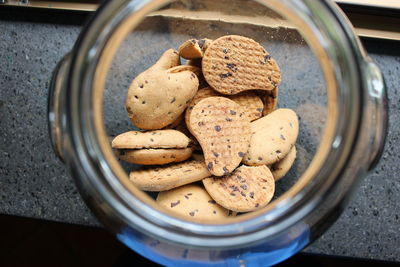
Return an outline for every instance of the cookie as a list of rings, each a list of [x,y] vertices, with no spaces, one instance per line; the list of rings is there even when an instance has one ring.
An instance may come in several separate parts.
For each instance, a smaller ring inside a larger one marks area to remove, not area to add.
[[[157,197],[156,202],[169,211],[178,215],[197,221],[206,221],[213,222],[231,217],[232,212],[220,206],[212,199],[203,186],[196,184],[189,184],[171,190],[160,192]]]
[[[140,128],[149,130],[160,129],[174,122],[183,112],[198,90],[199,81],[196,75],[191,71],[183,71],[172,73],[167,71],[179,64],[179,56],[176,51],[170,49],[165,52],[156,64],[140,74],[134,79],[129,88],[126,100],[126,107],[129,117],[133,124]]]
[[[211,43],[205,52],[202,61],[202,68],[203,74],[207,82],[212,88],[221,93],[231,95],[239,93],[246,90],[258,89],[270,91],[277,87],[281,80],[280,70],[276,62],[264,48],[260,44],[253,40],[242,36],[233,35],[229,35],[218,38]]]
[[[177,73],[185,71],[190,71],[194,73],[197,77],[199,81],[199,88],[202,88],[208,86],[202,73],[202,72],[201,68],[195,66],[187,65],[180,65],[169,69],[168,72],[169,73]]]
[[[296,142],[299,129],[298,119],[296,113],[290,109],[277,109],[271,113],[251,123],[251,128],[252,134],[249,148],[242,161],[247,165],[255,166],[258,165],[269,165],[279,161],[287,155]]]
[[[183,185],[202,180],[202,179],[210,176],[211,175],[203,161],[190,160],[192,161],[187,161],[162,167],[130,171],[129,180],[139,188],[146,191],[163,191],[178,187]]]
[[[215,96],[221,96],[221,94],[217,92],[210,87],[206,87],[198,90],[196,94],[192,100],[189,104],[185,113],[185,121],[188,126],[190,123],[189,121],[191,112],[194,106],[202,100],[208,97]]]
[[[131,131],[123,133],[114,138],[112,142],[112,147],[119,149],[131,149],[154,148],[184,148],[188,147],[190,140],[188,137],[179,131],[171,129],[165,130],[160,130],[144,132],[138,131]]]
[[[278,102],[279,87],[276,87],[276,88],[270,91],[261,91],[261,99],[262,99],[264,104],[264,108],[262,114],[264,116],[265,116],[271,113],[275,110],[276,110]]]
[[[247,117],[249,121],[253,121],[261,117],[262,117],[262,113],[264,109],[264,105],[262,100],[261,99],[256,93],[257,92],[251,92],[247,91],[247,92],[240,93],[232,96],[227,97],[232,100],[238,104],[242,107],[242,111],[245,112],[245,116]]]
[[[275,181],[277,181],[283,177],[285,176],[292,166],[296,158],[297,151],[295,146],[293,146],[293,147],[290,151],[286,156],[286,157],[271,166],[270,168],[274,177]]]
[[[210,177],[203,180],[203,183],[207,191],[216,202],[227,209],[239,212],[246,212],[256,210],[266,206],[273,197],[275,189],[275,184],[273,176],[270,170],[265,166],[249,167],[243,165],[236,169],[231,175],[220,178],[218,177]]]
[[[171,163],[176,162],[180,162],[185,160],[191,157],[194,148],[183,148],[181,149],[148,149],[126,150],[119,150],[119,158],[127,162],[135,164],[150,165],[162,165]]]
[[[212,41],[213,40],[207,39],[199,39],[201,40],[194,39],[190,39],[185,42],[180,46],[178,50],[180,56],[186,59],[193,59],[202,58],[205,50],[206,50]]]
[[[202,100],[194,106],[190,115],[188,128],[198,141],[203,151],[207,167],[213,175],[220,176],[229,174],[239,165],[248,148],[251,135],[250,123],[243,112],[241,114],[241,107],[236,103],[229,99],[222,97],[209,97]]]

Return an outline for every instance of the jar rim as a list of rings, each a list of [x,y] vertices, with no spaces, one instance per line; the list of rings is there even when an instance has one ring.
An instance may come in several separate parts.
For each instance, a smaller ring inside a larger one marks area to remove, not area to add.
[[[121,222],[158,238],[178,243],[202,247],[240,246],[270,237],[296,223],[303,217],[309,215],[311,211],[323,204],[324,195],[329,193],[329,188],[336,185],[354,146],[359,130],[362,96],[360,70],[358,66],[361,60],[355,50],[357,46],[349,31],[345,29],[346,23],[331,4],[322,1],[292,0],[280,1],[274,0],[268,1],[264,0],[256,1],[274,10],[280,9],[278,13],[289,13],[305,25],[313,36],[304,36],[318,38],[311,45],[337,66],[325,65],[330,68],[331,74],[324,73],[334,79],[328,102],[328,115],[330,122],[327,128],[320,146],[314,158],[314,168],[307,170],[302,183],[298,183],[285,196],[263,209],[241,219],[239,228],[236,220],[217,226],[213,224],[207,225],[182,220],[163,213],[156,208],[145,194],[132,185],[121,183],[120,177],[127,175],[113,158],[111,148],[107,143],[102,116],[92,114],[102,114],[102,98],[101,82],[106,70],[99,71],[99,65],[104,69],[113,53],[103,53],[108,45],[116,46],[129,30],[121,28],[129,17],[130,28],[146,14],[171,1],[165,0],[153,0],[131,1],[111,1],[100,8],[90,23],[83,31],[74,49],[69,73],[67,98],[67,131],[73,145],[69,158],[70,163],[90,187],[91,198],[96,198],[106,206],[109,214],[114,212]],[[347,115],[339,120],[339,111]],[[318,30],[319,35],[314,34]]]

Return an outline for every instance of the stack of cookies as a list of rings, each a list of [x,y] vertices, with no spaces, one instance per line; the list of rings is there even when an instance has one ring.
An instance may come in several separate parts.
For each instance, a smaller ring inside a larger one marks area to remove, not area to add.
[[[264,48],[254,40],[242,36],[228,35],[215,40],[203,39],[199,40],[191,39],[181,45],[179,51],[167,50],[155,64],[136,77],[129,88],[126,100],[126,108],[132,123],[143,131],[131,131],[118,135],[112,142],[112,147],[118,150],[120,159],[134,164],[147,165],[130,172],[129,179],[142,190],[159,192],[157,202],[166,209],[181,216],[200,221],[213,221],[245,212],[250,212],[264,207],[272,200],[275,190],[275,182],[288,172],[297,157],[295,145],[299,128],[297,114],[289,109],[276,109],[278,98],[278,87],[281,81],[280,70],[276,62]],[[180,64],[181,57],[187,60],[186,66]]]

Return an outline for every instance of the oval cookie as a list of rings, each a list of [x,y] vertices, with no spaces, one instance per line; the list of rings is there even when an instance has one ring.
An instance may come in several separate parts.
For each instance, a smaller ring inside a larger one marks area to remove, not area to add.
[[[138,187],[143,190],[148,191],[162,191],[169,190],[176,187],[198,181],[202,179],[211,175],[204,163],[205,162],[200,161],[193,160],[184,162],[166,166],[162,167],[131,171],[129,177],[130,181]]]
[[[183,148],[181,149],[149,149],[127,150],[120,150],[119,154],[119,158],[127,162],[135,164],[150,165],[161,165],[176,162],[180,162],[185,160],[191,157],[194,148]]]
[[[247,90],[257,89],[266,90],[272,90],[278,86],[281,80],[280,70],[276,62],[262,46],[254,40],[241,36],[233,35],[229,35],[218,38],[211,43],[205,52],[202,61],[202,68],[204,76],[209,85],[220,93],[232,95]]]
[[[216,202],[227,209],[239,212],[246,212],[255,210],[266,206],[273,197],[275,189],[275,184],[273,176],[270,170],[265,166],[250,167],[248,166],[239,166],[231,175],[220,178],[218,177],[212,177],[204,179],[203,183],[207,191]]]
[[[222,207],[215,202],[201,185],[195,184],[189,184],[170,190],[159,193],[157,197],[156,202],[171,212],[175,213],[190,219],[205,221],[214,221],[224,219],[231,216],[232,212]]]
[[[212,174],[218,176],[226,175],[232,172],[240,163],[248,148],[251,134],[250,123],[243,112],[241,114],[241,107],[231,100],[223,97],[209,97],[202,100],[194,106],[190,116],[188,128],[201,145],[204,155],[207,167]]]
[[[154,148],[185,148],[189,145],[190,139],[186,135],[179,131],[171,129],[167,129],[165,130],[161,130],[144,132],[138,131],[131,131],[123,133],[115,137],[112,142],[112,147],[120,149],[131,149]]]
[[[299,129],[297,114],[292,109],[277,109],[268,115],[251,123],[251,128],[252,134],[249,148],[242,161],[247,165],[255,166],[258,165],[270,165],[284,158],[289,152],[296,142]]]
[[[283,177],[285,176],[292,166],[296,158],[296,152],[297,154],[296,148],[294,145],[293,147],[290,151],[286,156],[285,158],[274,164],[270,167],[271,170],[274,177],[275,181],[277,181]]]

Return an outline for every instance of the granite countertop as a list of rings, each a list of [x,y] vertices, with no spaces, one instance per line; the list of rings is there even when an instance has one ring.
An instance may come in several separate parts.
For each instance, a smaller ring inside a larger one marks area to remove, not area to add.
[[[82,27],[74,19],[81,21],[82,15],[51,15],[38,20],[29,15],[16,17],[0,11],[0,139],[0,213],[35,218],[79,224],[98,226],[98,222],[91,214],[80,197],[72,180],[63,165],[56,157],[51,147],[47,126],[47,100],[49,84],[52,72],[60,58],[71,49]],[[335,224],[318,240],[305,251],[330,255],[351,256],[400,262],[400,181],[398,177],[400,170],[399,158],[400,152],[400,143],[398,131],[400,120],[399,103],[400,105],[400,45],[396,43],[370,40],[363,40],[365,45],[372,58],[382,68],[389,90],[390,124],[387,142],[382,159],[376,168],[367,175],[360,185],[349,205]]]

